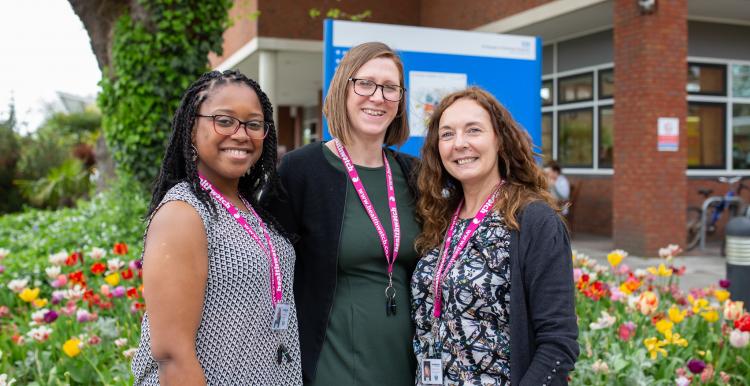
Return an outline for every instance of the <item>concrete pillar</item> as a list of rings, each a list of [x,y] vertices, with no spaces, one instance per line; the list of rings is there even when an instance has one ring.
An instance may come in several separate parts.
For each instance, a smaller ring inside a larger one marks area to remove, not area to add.
[[[278,102],[276,98],[277,70],[276,72],[277,62],[276,58],[277,56],[276,51],[260,50],[259,55],[259,70],[258,83],[269,98],[274,108],[274,122],[278,122]]]
[[[614,0],[614,71],[615,75],[613,217],[613,233],[615,246],[636,255],[655,256],[659,248],[672,243],[684,245],[686,238],[686,225],[687,180],[685,175],[687,160],[686,121],[687,105],[685,88],[687,79],[687,1],[658,0],[652,13],[642,13],[637,0]],[[679,151],[657,151],[657,121],[659,117],[675,117],[679,119]]]

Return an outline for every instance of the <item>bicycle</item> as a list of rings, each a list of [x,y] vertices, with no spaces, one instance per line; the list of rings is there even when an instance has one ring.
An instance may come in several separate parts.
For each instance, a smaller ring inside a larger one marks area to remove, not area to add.
[[[691,206],[687,208],[687,241],[686,250],[690,250],[696,247],[700,243],[702,250],[705,246],[705,239],[707,235],[712,234],[716,231],[716,225],[726,209],[730,217],[734,217],[739,213],[747,214],[748,206],[741,197],[741,193],[743,189],[750,190],[750,188],[742,182],[746,177],[736,176],[734,177],[719,177],[718,181],[729,185],[727,192],[722,196],[711,196],[713,189],[698,189],[698,193],[704,196],[705,198],[701,207]],[[736,183],[736,189],[733,188]]]

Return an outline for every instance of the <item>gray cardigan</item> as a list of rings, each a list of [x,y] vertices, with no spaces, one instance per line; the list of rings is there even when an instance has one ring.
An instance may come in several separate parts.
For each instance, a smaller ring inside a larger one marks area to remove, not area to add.
[[[577,342],[578,330],[575,308],[571,250],[567,229],[558,215],[548,206],[541,202],[532,202],[519,215],[520,231],[512,231],[510,244],[511,278],[510,329],[511,333],[511,385],[566,385],[568,372],[572,370],[580,349]]]

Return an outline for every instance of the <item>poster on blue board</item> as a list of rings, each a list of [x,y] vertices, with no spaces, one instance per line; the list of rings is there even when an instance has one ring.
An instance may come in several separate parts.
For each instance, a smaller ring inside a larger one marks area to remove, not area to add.
[[[541,41],[538,37],[508,35],[468,31],[335,20],[326,20],[324,26],[323,81],[323,96],[326,92],[337,66],[350,47],[369,41],[381,41],[397,51],[403,62],[409,122],[411,137],[399,150],[418,156],[430,115],[443,96],[451,92],[475,85],[488,90],[510,111],[513,116],[529,133],[537,146],[541,146]],[[323,139],[331,139],[327,127],[324,123]]]

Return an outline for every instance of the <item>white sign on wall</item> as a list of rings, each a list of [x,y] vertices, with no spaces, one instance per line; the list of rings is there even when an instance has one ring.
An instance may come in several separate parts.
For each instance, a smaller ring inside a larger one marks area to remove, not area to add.
[[[657,151],[678,151],[679,147],[679,119],[672,117],[658,117],[657,132]]]

